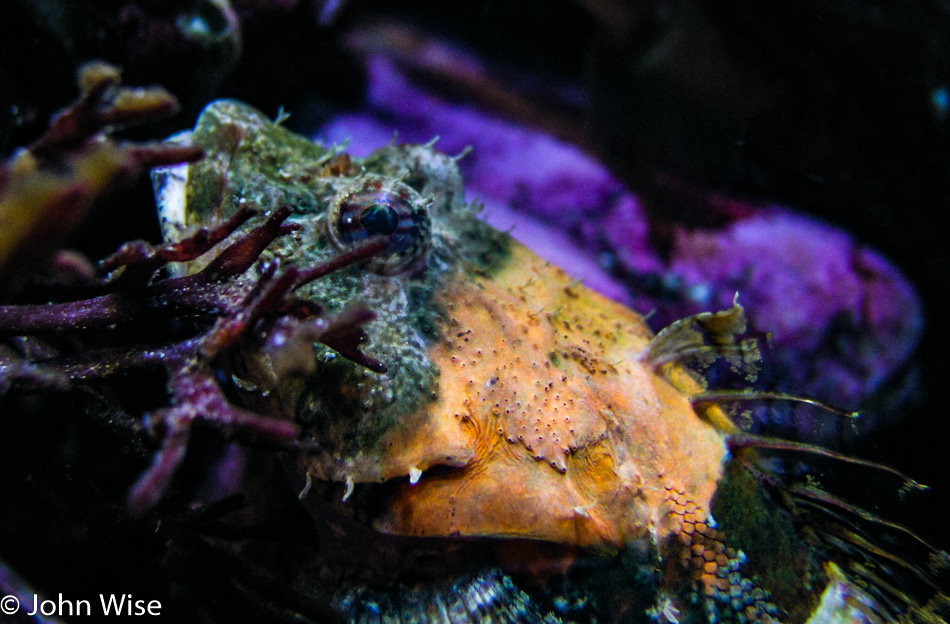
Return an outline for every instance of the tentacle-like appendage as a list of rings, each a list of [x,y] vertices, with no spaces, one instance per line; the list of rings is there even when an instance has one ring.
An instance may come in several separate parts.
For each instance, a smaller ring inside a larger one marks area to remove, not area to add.
[[[744,433],[737,433],[727,436],[727,443],[731,451],[736,452],[746,448],[765,448],[769,449],[794,451],[818,455],[834,459],[851,464],[864,466],[892,474],[902,479],[906,489],[927,490],[929,486],[919,483],[906,474],[894,468],[881,463],[854,457],[819,446],[770,437],[760,436]]]
[[[719,404],[731,402],[757,401],[764,400],[775,400],[796,402],[815,406],[841,417],[854,419],[860,417],[860,412],[843,410],[830,404],[811,397],[785,393],[753,390],[749,389],[737,391],[707,391],[691,395],[689,399],[693,405]]]
[[[933,555],[932,559],[933,567],[945,569],[950,567],[950,555],[946,552],[939,549],[902,525],[887,520],[869,511],[831,494],[815,486],[806,484],[792,484],[789,488],[790,493],[797,498],[799,504],[806,504],[828,513],[831,508],[843,510],[867,522],[893,530],[908,537],[922,546]]]
[[[928,489],[898,470],[876,462],[852,457],[819,446],[739,433],[727,436],[727,444],[745,468],[765,485],[800,523],[809,529],[804,535],[830,566],[832,561],[853,586],[871,597],[865,605],[873,610],[878,621],[945,621],[950,600],[941,588],[939,579],[950,564],[950,557],[905,527],[880,517],[813,484],[785,483],[783,479],[763,468],[755,449],[767,449],[807,453],[888,473],[903,480],[903,489]],[[920,561],[929,560],[929,571]],[[910,613],[919,613],[921,617],[910,617]]]

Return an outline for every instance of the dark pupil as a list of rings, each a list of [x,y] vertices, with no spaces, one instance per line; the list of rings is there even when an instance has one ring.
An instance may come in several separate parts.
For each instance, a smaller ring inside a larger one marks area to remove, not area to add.
[[[398,224],[398,216],[394,209],[384,204],[374,204],[362,210],[359,217],[359,222],[363,229],[370,235],[382,235],[387,236],[391,235],[396,231]]]

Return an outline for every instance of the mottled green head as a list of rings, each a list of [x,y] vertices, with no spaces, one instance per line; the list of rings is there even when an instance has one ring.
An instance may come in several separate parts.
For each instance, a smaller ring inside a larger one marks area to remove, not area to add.
[[[198,227],[218,224],[246,204],[266,212],[287,205],[293,212],[288,221],[298,224],[300,230],[273,243],[260,263],[276,261],[305,268],[328,259],[373,236],[386,236],[390,247],[364,264],[339,271],[298,291],[332,314],[359,300],[373,310],[378,318],[367,326],[366,354],[386,364],[386,374],[371,372],[319,344],[312,345],[316,369],[309,377],[263,381],[258,367],[241,385],[280,395],[280,411],[304,425],[315,441],[333,452],[322,478],[373,480],[383,478],[373,460],[366,460],[388,431],[436,393],[438,370],[427,357],[428,346],[443,333],[445,313],[434,304],[432,295],[445,280],[488,271],[504,258],[510,240],[477,220],[478,206],[465,202],[462,180],[454,158],[436,152],[431,145],[387,145],[363,159],[349,158],[339,147],[327,148],[291,132],[243,103],[217,100],[204,110],[194,130],[177,138],[205,148],[207,157],[196,163],[158,170],[153,177],[165,239],[176,240]]]

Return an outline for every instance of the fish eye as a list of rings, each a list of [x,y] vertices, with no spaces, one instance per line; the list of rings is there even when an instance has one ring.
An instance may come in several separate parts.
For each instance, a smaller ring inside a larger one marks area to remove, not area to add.
[[[365,263],[364,268],[379,274],[391,276],[406,272],[427,250],[430,243],[430,220],[425,206],[419,194],[404,184],[376,176],[368,176],[355,186],[342,190],[332,201],[329,209],[328,228],[331,239],[337,247],[343,250],[348,249],[366,240],[379,236],[387,237],[389,245],[383,252]]]
[[[370,235],[377,235],[390,236],[396,232],[399,218],[395,209],[391,206],[381,203],[376,203],[365,207],[361,211],[358,217],[358,221],[361,227]]]

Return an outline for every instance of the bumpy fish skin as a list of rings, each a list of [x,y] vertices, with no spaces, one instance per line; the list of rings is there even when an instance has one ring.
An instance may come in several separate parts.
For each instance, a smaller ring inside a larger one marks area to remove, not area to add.
[[[557,617],[625,621],[845,621],[858,601],[873,617],[875,600],[845,577],[828,568],[788,522],[774,521],[760,496],[733,497],[745,522],[769,521],[785,560],[753,545],[731,545],[727,534],[716,531],[713,513],[727,526],[733,510],[716,502],[758,486],[742,471],[728,470],[727,436],[737,430],[715,405],[695,409],[689,398],[703,390],[702,380],[678,364],[682,354],[712,352],[702,333],[711,331],[713,347],[736,346],[745,326],[741,308],[703,317],[654,337],[639,315],[594,293],[477,218],[478,206],[465,201],[462,179],[454,159],[426,146],[385,146],[361,161],[299,137],[242,103],[221,100],[208,106],[187,140],[207,150],[204,161],[154,174],[164,236],[175,241],[195,226],[215,225],[246,202],[266,210],[288,205],[300,230],[272,244],[262,260],[305,267],[327,260],[378,230],[392,235],[393,247],[371,263],[338,271],[297,291],[333,314],[358,300],[375,311],[363,352],[386,366],[386,373],[373,372],[318,344],[305,371],[288,371],[277,353],[248,350],[233,369],[250,405],[298,422],[317,450],[300,457],[294,469],[303,481],[323,483],[334,500],[316,497],[317,515],[340,516],[411,545],[413,539],[483,541],[514,574],[550,565],[562,570],[589,557],[635,556],[640,582],[652,600],[608,598],[604,587],[579,585],[591,601],[590,613],[557,612],[555,597],[544,608],[521,601],[522,592],[501,572],[471,577],[470,587],[491,589],[497,621],[554,621]],[[366,589],[349,588],[339,598],[353,618],[384,621],[377,606],[384,599],[394,614],[404,609]],[[428,590],[405,592],[407,613],[447,612],[447,601]],[[553,555],[518,561],[502,553],[512,541],[552,545]],[[746,566],[745,547],[760,552],[757,564]],[[344,535],[346,522],[325,524]],[[503,616],[505,596],[518,596]]]
[[[302,294],[335,313],[358,298],[372,308],[380,320],[369,325],[369,354],[387,364],[389,372],[382,376],[336,357],[330,350],[316,355],[323,364],[311,384],[281,388],[282,407],[289,417],[313,424],[314,437],[329,450],[326,456],[315,459],[314,477],[334,480],[377,481],[396,476],[381,465],[380,439],[396,423],[406,423],[409,413],[436,392],[436,370],[426,356],[426,336],[437,332],[438,318],[428,303],[456,257],[466,257],[473,268],[487,265],[492,257],[506,254],[507,238],[489,231],[475,219],[463,217],[474,208],[461,203],[461,179],[456,178],[427,183],[419,189],[425,193],[433,229],[424,267],[417,267],[411,280],[404,274],[394,278],[361,269],[337,272]],[[165,236],[174,239],[190,226],[212,223],[233,213],[239,203],[248,202],[266,209],[286,204],[295,211],[288,221],[300,224],[302,230],[270,247],[264,260],[307,266],[334,256],[340,251],[328,230],[326,214],[334,198],[373,178],[380,181],[383,192],[406,193],[413,205],[424,203],[419,192],[395,178],[410,175],[405,166],[412,156],[412,149],[386,147],[364,162],[345,167],[345,171],[333,171],[334,153],[291,133],[238,102],[222,101],[208,106],[190,140],[208,149],[209,157],[192,167],[158,173],[160,209]],[[424,149],[424,156],[451,163],[449,158]],[[171,186],[180,188],[170,202],[163,202]],[[448,233],[441,229],[443,224],[459,224]],[[184,196],[185,210],[179,210],[176,198]],[[438,218],[452,211],[460,213],[457,218]],[[422,171],[432,164],[416,159]],[[463,455],[454,462],[462,464],[469,458]],[[466,232],[465,228],[481,230],[477,235]],[[387,152],[399,152],[398,158]]]
[[[651,532],[665,537],[663,479],[685,485],[695,499],[709,505],[726,453],[721,433],[694,412],[685,395],[638,360],[653,338],[639,315],[592,292],[476,218],[477,207],[464,203],[460,175],[453,160],[425,146],[387,146],[335,175],[327,166],[334,154],[297,138],[241,104],[223,101],[206,109],[192,138],[212,155],[187,171],[186,198],[185,226],[227,218],[242,200],[266,206],[290,205],[301,231],[274,246],[268,259],[308,266],[338,254],[340,243],[332,233],[334,207],[361,187],[376,186],[381,195],[403,193],[416,207],[425,204],[431,223],[425,254],[399,275],[380,275],[361,267],[337,273],[309,287],[308,297],[333,312],[358,299],[367,303],[379,317],[369,327],[368,355],[387,364],[387,374],[377,374],[325,351],[314,375],[273,386],[286,416],[308,425],[307,433],[326,453],[314,453],[300,469],[316,479],[360,483],[415,476],[376,525],[393,534],[528,537],[611,549]],[[414,482],[434,466],[457,468],[451,475]],[[178,224],[164,220],[167,233]]]

